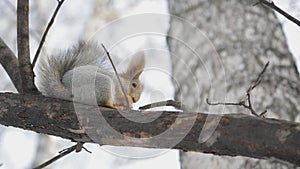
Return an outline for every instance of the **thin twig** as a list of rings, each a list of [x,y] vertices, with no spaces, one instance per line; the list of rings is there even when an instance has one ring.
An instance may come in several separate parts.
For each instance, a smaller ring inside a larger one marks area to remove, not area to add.
[[[47,35],[50,29],[53,24],[58,12],[64,1],[65,0],[57,0],[58,3],[56,8],[46,28],[44,32],[41,40],[35,55],[34,59],[32,63],[32,64],[33,69],[35,65],[39,56],[41,50],[45,41]]]
[[[91,153],[93,153],[91,151],[84,147],[81,148],[84,149],[86,152]],[[77,152],[77,151],[76,150],[76,152]]]
[[[115,73],[120,85],[120,86],[125,98],[127,106],[127,110],[131,109],[130,108],[129,100],[128,100],[126,92],[122,83],[119,76],[114,64],[111,58],[110,54],[104,45],[105,44],[101,44],[104,50],[110,61]]]
[[[252,114],[258,117],[259,117],[259,116],[254,109],[252,105],[251,98],[251,94],[249,93],[247,93],[248,107],[248,108],[251,112]]]
[[[172,106],[178,109],[184,109],[184,105],[182,105],[182,103],[178,101],[170,100],[166,100],[168,101],[163,101],[151,103],[143,106],[139,107],[139,110],[144,110],[156,107],[167,106]]]
[[[88,150],[88,149],[83,146],[84,142],[78,142],[76,146],[75,152],[78,153],[76,152],[81,152],[83,148],[86,152],[91,153],[92,153],[92,152]]]
[[[266,114],[267,110],[265,110],[261,113],[260,114],[256,113],[256,112],[253,107],[251,100],[251,94],[252,90],[260,84],[262,80],[264,74],[269,64],[269,60],[264,66],[263,70],[261,71],[255,81],[251,84],[247,90],[245,99],[239,102],[219,102],[211,103],[207,97],[206,101],[208,105],[210,105],[214,106],[218,105],[233,106],[242,106],[247,109],[254,115],[258,117],[262,117]]]
[[[264,110],[263,112],[259,114],[260,117],[264,117],[264,116],[267,112],[267,110]]]
[[[257,78],[254,82],[255,83],[248,88],[247,93],[251,91],[249,90],[252,90],[257,86],[259,85],[262,79],[263,75],[264,74],[266,70],[269,65],[269,60],[264,66],[263,70],[261,71]]]
[[[242,102],[235,103],[231,102],[213,102],[215,103],[210,102],[208,98],[206,98],[206,103],[213,106],[220,105],[224,105],[229,106],[227,105],[232,106],[234,105],[243,106],[244,103]]]
[[[41,169],[49,165],[59,159],[69,154],[75,150],[76,150],[77,145],[77,144],[70,147],[59,152],[59,155],[56,156],[42,164],[32,169]]]
[[[252,5],[254,6],[258,4],[262,4],[276,11],[285,17],[289,20],[293,22],[299,26],[300,26],[300,21],[284,11],[282,9],[275,5],[275,3],[271,1],[272,2],[270,2],[266,0],[260,0],[256,3]]]
[[[77,144],[70,147],[62,150],[60,152],[59,150],[59,155],[56,156],[42,164],[32,169],[41,169],[53,163],[59,159],[69,154],[74,151],[76,152],[80,152],[83,149],[90,153],[92,153],[84,147],[83,146],[84,143],[82,142],[78,142]]]

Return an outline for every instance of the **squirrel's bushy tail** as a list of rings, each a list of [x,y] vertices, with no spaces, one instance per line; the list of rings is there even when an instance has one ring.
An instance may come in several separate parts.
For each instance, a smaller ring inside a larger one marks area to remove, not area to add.
[[[88,43],[80,42],[79,44],[73,47],[65,52],[61,52],[55,55],[45,56],[44,58],[40,58],[40,61],[38,67],[38,72],[37,76],[38,80],[37,85],[41,93],[47,96],[69,100],[72,100],[72,93],[71,89],[66,88],[62,82],[62,78],[66,72],[80,66],[90,65],[94,65],[99,67],[102,69],[106,69],[109,65],[105,56],[104,50],[99,46],[95,43],[90,42]]]

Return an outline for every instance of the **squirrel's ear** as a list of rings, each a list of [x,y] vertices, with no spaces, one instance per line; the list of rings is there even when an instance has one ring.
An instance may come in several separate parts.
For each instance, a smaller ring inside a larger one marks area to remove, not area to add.
[[[145,64],[145,57],[144,52],[139,52],[137,53],[132,57],[129,67],[128,66],[126,73],[125,71],[125,76],[135,79],[138,79],[141,73],[143,72]]]

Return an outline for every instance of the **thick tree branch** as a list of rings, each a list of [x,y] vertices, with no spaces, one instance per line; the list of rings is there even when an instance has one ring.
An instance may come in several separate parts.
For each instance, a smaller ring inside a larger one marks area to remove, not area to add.
[[[141,112],[133,111],[120,113],[115,110],[101,108],[101,113],[97,114],[88,113],[89,116],[84,127],[79,124],[78,119],[74,111],[74,105],[70,102],[57,99],[48,98],[38,95],[25,95],[21,96],[13,93],[2,93],[0,96],[0,124],[8,126],[12,126],[69,139],[78,142],[95,142],[91,136],[96,136],[100,138],[101,144],[105,144],[119,146],[136,146],[152,148],[170,148],[221,155],[236,156],[238,155],[264,159],[274,159],[283,160],[294,164],[300,166],[300,149],[299,145],[300,137],[300,124],[281,120],[271,119],[264,119],[241,114],[213,115],[207,120],[207,114],[186,112]],[[214,124],[215,119],[221,119],[216,129],[211,137],[205,143],[199,143],[198,139],[204,123],[209,123]],[[159,141],[152,139],[170,128],[180,134],[187,134],[174,146],[168,144],[170,141],[178,139],[178,134],[171,134],[166,137],[162,137]],[[108,133],[104,125],[99,128],[99,123],[96,119],[99,114],[103,116],[108,124],[123,137],[115,137]],[[158,118],[148,123],[139,123],[128,120],[137,116],[148,117],[154,115]],[[130,137],[141,138],[137,141],[125,141]],[[85,108],[88,112],[92,112],[96,109],[90,106]],[[181,133],[192,124],[193,124],[190,130],[186,133]],[[194,117],[195,123],[190,123]],[[88,128],[89,134],[86,133]],[[125,114],[127,118],[123,116]]]
[[[20,92],[22,87],[21,84],[20,78],[19,69],[17,69],[19,64],[17,59],[13,52],[12,52],[2,39],[1,37],[0,40],[0,63],[3,67],[9,76],[18,92]]]
[[[28,92],[37,91],[37,90],[34,84],[34,76],[32,66],[30,62],[29,40],[29,35],[28,14],[28,8],[29,0],[18,0],[17,7],[17,38],[18,44],[17,42],[18,48],[18,53],[19,69],[21,77],[22,88],[22,92]]]

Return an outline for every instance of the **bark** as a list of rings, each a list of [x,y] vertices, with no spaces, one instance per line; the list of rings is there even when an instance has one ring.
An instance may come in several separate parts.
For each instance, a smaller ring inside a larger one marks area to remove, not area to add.
[[[70,102],[57,99],[49,98],[38,95],[21,95],[10,93],[2,93],[0,96],[0,124],[4,125],[17,127],[41,133],[57,136],[74,141],[96,143],[119,146],[137,146],[149,148],[169,148],[222,155],[236,156],[239,155],[257,158],[265,158],[277,159],[300,165],[300,150],[298,145],[300,136],[300,124],[281,120],[271,119],[264,119],[242,114],[214,115],[207,121],[207,114],[188,112],[145,112],[135,111],[125,112],[101,108],[101,114],[108,124],[99,124],[99,113],[90,113],[99,109],[91,106],[81,105],[88,112],[82,116],[74,112],[74,104]],[[219,120],[220,121],[218,126],[211,137],[205,142],[199,141],[199,135],[205,123],[214,123]],[[127,119],[138,117],[142,118],[154,116],[160,116],[150,123],[138,123]],[[154,139],[164,131],[171,131],[171,133],[157,139]],[[108,125],[122,135],[112,135]],[[258,131],[256,132],[244,132],[246,131]],[[178,143],[172,141],[177,139]]]
[[[176,80],[176,96],[177,100],[184,102],[190,109],[199,111],[220,112],[241,112],[250,113],[241,107],[234,106],[222,107],[217,108],[211,107],[205,103],[205,99],[209,97],[211,101],[218,101],[237,102],[245,96],[246,91],[250,84],[257,76],[266,62],[270,60],[270,65],[265,74],[262,83],[252,91],[252,103],[255,109],[259,113],[266,109],[268,110],[267,116],[293,121],[299,116],[300,108],[300,81],[295,64],[291,54],[288,49],[281,25],[278,21],[273,11],[260,5],[253,7],[254,1],[239,1],[235,0],[225,1],[199,1],[195,0],[189,1],[169,0],[169,9],[170,13],[181,18],[171,17],[168,43],[172,57],[173,78]],[[231,158],[226,159],[222,158],[185,153],[182,153],[182,168],[197,168],[201,166],[224,168],[275,168],[280,166],[276,164],[269,165],[267,161],[259,161],[238,158],[235,160]],[[252,130],[243,130],[244,133],[255,132]]]
[[[28,92],[37,91],[37,90],[34,84],[34,77],[33,70],[32,66],[30,62],[29,39],[29,33],[28,16],[29,0],[18,0],[17,11],[17,29],[18,49],[18,53],[19,69],[21,77],[22,91],[20,92]]]

